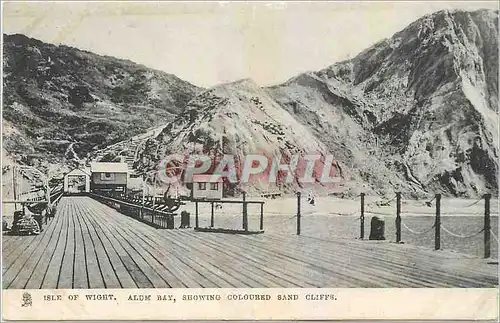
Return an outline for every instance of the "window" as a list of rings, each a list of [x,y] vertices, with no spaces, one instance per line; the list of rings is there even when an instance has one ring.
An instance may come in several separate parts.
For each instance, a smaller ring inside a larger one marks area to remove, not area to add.
[[[199,190],[206,190],[206,183],[198,183],[198,186]]]
[[[218,190],[218,183],[210,183],[210,189],[213,190]]]
[[[101,173],[100,175],[102,181],[113,181],[115,177],[114,178],[114,173]]]

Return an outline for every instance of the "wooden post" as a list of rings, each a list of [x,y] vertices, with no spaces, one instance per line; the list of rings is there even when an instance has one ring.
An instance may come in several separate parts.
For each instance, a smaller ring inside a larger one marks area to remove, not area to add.
[[[484,197],[485,201],[484,220],[484,258],[490,258],[491,254],[490,232],[491,228],[490,217],[490,204],[491,194],[485,194]]]
[[[152,209],[155,209],[156,199],[156,176],[153,180],[153,188],[152,205]]]
[[[300,235],[301,229],[301,196],[301,192],[297,192],[297,235]]]
[[[211,202],[211,218],[210,227],[214,227],[214,204],[215,203]]]
[[[260,206],[260,230],[263,230],[263,205],[265,204],[261,203]]]
[[[17,182],[16,180],[17,178],[16,173],[17,167],[15,166],[13,166],[12,171],[12,175],[13,191],[13,195],[15,202],[17,199],[17,190],[16,186]],[[14,203],[14,207],[17,212],[17,203]]]
[[[396,203],[397,201],[396,208],[396,242],[401,242],[401,194],[402,193],[398,192],[396,194]]]
[[[50,198],[50,188],[49,179],[47,175],[47,178],[45,180],[46,192],[47,206],[47,210],[50,210],[52,205]]]
[[[248,231],[248,218],[247,209],[246,196],[246,192],[243,192],[243,229],[246,231]]]
[[[195,227],[198,228],[199,226],[198,210],[198,202],[195,202]]]
[[[364,238],[364,221],[365,219],[364,215],[365,197],[365,193],[361,193],[361,207],[360,224],[360,239],[363,240]]]
[[[441,224],[440,215],[441,194],[437,194],[435,195],[436,205],[436,209],[435,228],[435,250],[439,250],[441,246],[440,235],[440,228]]]

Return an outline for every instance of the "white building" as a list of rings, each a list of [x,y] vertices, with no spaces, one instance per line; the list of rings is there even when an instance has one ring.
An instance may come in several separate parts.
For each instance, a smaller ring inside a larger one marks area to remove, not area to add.
[[[197,199],[203,199],[218,200],[222,199],[223,195],[223,181],[221,175],[211,174],[206,175],[193,175],[192,184],[192,198]]]
[[[64,178],[63,192],[67,194],[72,194],[86,192],[90,192],[90,177],[91,177],[89,169],[77,169],[74,169],[65,175]]]
[[[91,185],[90,189],[93,191],[117,191],[126,192],[127,184],[129,173],[128,165],[124,163],[100,162],[96,162],[90,164],[91,170]]]

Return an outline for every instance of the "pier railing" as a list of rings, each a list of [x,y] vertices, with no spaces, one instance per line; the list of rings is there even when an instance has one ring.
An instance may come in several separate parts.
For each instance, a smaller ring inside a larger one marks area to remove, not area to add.
[[[142,198],[130,196],[107,196],[93,193],[89,193],[89,196],[100,202],[109,206],[128,216],[145,223],[156,228],[170,229],[174,229],[174,218],[177,214],[175,213],[161,211],[166,206],[163,204],[153,204],[152,201],[147,201],[143,204]]]
[[[495,228],[498,212],[491,213],[491,194],[485,194],[474,201],[442,199],[442,194],[430,195],[426,200],[406,198],[399,191],[392,196],[381,198],[366,195],[362,192],[357,198],[359,207],[356,211],[353,207],[356,201],[352,199],[332,199],[327,201],[327,207],[323,204],[325,200],[321,200],[320,205],[311,207],[309,201],[305,201],[302,193],[297,193],[296,211],[292,214],[280,214],[288,216],[282,218],[280,225],[286,226],[290,234],[290,222],[294,223],[296,235],[327,239],[338,237],[352,237],[361,240],[388,240],[398,243],[408,243],[431,247],[435,250],[451,249],[460,252],[479,254],[485,258],[490,258],[498,249],[498,239]],[[336,218],[334,222],[332,215]],[[341,206],[345,207],[344,211]]]
[[[434,222],[428,227],[422,230],[416,230],[404,221],[410,217],[402,217],[402,194],[398,191],[392,200],[378,203],[387,205],[395,200],[396,204],[395,216],[396,238],[397,243],[403,242],[403,229],[407,232],[414,235],[426,235],[434,230],[434,250],[442,250],[442,244],[443,232],[452,237],[462,239],[468,239],[483,235],[483,244],[484,258],[491,258],[491,244],[492,246],[491,236],[495,239],[498,245],[498,240],[491,227],[491,194],[486,194],[477,200],[462,208],[462,211],[484,201],[484,207],[482,212],[483,218],[483,225],[470,233],[466,234],[461,234],[453,231],[453,229],[448,227],[442,223],[442,198],[441,194],[437,194],[431,199],[425,202],[426,206],[434,208]],[[360,238],[364,239],[365,224],[364,220],[366,211],[367,206],[365,203],[365,193],[360,195],[361,206],[360,204]],[[478,212],[466,215],[479,216]],[[445,214],[449,216],[455,214]],[[391,215],[382,213],[382,215]]]

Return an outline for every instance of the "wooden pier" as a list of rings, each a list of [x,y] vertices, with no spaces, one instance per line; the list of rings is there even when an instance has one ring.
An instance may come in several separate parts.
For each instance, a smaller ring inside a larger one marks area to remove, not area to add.
[[[335,238],[321,239],[301,236],[272,234],[246,235],[195,232],[191,229],[156,229],[124,215],[109,207],[85,196],[62,197],[55,216],[38,236],[3,236],[3,289],[68,288],[132,288],[241,287],[464,287],[498,287],[498,263],[462,254],[386,242],[374,242]]]

